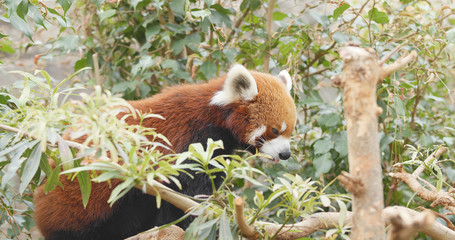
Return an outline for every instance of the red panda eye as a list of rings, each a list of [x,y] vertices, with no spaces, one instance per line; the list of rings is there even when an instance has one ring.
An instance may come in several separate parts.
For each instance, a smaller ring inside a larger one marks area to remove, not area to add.
[[[272,133],[276,135],[279,135],[279,131],[275,128],[272,128]]]

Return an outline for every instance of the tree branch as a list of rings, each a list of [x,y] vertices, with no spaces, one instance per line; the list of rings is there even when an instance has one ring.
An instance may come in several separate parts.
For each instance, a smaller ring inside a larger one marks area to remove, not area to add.
[[[241,197],[237,197],[234,201],[235,213],[235,218],[238,224],[239,229],[243,236],[247,238],[248,239],[258,239],[259,236],[259,232],[252,226],[248,225],[248,224],[245,219],[243,212],[244,206],[244,202],[242,198]]]
[[[431,223],[424,224],[420,224],[418,228],[417,228],[415,232],[420,232],[430,237],[431,239],[436,240],[455,239],[455,231],[453,231],[448,228],[440,223],[436,221],[432,221]],[[415,222],[414,219],[421,218],[419,219],[426,218],[421,216],[423,213],[415,211],[411,209],[405,207],[399,206],[391,206],[393,207],[388,207],[384,209],[382,215],[386,221],[389,224],[393,221],[392,218],[396,218],[398,214],[405,222],[410,223]],[[403,219],[403,216],[407,216],[406,219]]]
[[[393,72],[401,68],[405,65],[409,63],[414,60],[417,56],[417,52],[414,50],[409,54],[401,57],[391,64],[384,67],[382,67],[381,71],[380,71],[378,83],[379,83]]]
[[[412,174],[402,172],[400,173],[389,173],[388,175],[393,178],[403,181],[420,197],[425,200],[432,202],[431,207],[435,207],[437,205],[442,205],[453,213],[455,214],[455,199],[448,193],[442,190],[438,192],[431,191],[425,188],[418,182],[417,177]]]
[[[266,55],[264,61],[264,70],[267,74],[269,71],[269,66],[271,54],[270,52],[272,35],[272,23],[273,13],[275,2],[275,0],[271,0],[268,2],[268,6],[266,16],[266,29],[268,38],[267,39],[267,46],[268,44]]]
[[[391,227],[389,231],[388,240],[412,240],[415,234],[424,226],[433,224],[436,218],[434,214],[429,211],[425,211],[417,215],[416,213],[414,216],[407,210],[400,209],[399,211],[395,211],[390,213],[390,219]]]

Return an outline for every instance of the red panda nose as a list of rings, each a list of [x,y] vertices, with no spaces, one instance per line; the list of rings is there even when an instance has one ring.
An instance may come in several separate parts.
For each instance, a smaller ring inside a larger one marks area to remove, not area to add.
[[[281,152],[279,154],[279,158],[282,160],[288,160],[286,159],[290,158],[290,151],[286,150],[287,151]]]

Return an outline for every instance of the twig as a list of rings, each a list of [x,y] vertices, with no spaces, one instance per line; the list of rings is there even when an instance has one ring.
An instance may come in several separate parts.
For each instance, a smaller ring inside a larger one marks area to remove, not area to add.
[[[144,185],[136,185],[135,187],[150,195],[156,196],[159,194],[162,199],[168,202],[185,212],[187,212],[192,209],[199,206],[200,204],[194,201],[188,197],[183,194],[177,192],[154,180],[153,181],[153,185],[148,184]]]
[[[98,54],[99,53],[94,53],[92,56],[93,63],[94,67],[94,72],[97,85],[103,86],[104,84],[104,80],[102,83],[101,80],[99,69]]]
[[[405,55],[401,57],[391,64],[384,67],[382,67],[382,69],[379,75],[379,82],[381,82],[384,78],[388,77],[391,73],[399,69],[405,65],[409,63],[414,60],[417,56],[417,53],[414,49],[409,55]]]
[[[8,126],[3,124],[0,124],[0,129],[7,130],[5,131],[17,133],[21,136],[24,136],[29,137],[35,139],[40,139],[34,136],[29,133],[20,130],[20,129],[13,127]],[[66,144],[70,147],[82,150],[86,149],[87,147],[83,145],[76,142],[64,140]],[[54,146],[53,144],[49,143],[49,145]]]
[[[354,195],[358,196],[359,195],[363,194],[365,190],[363,182],[360,178],[349,173],[344,171],[342,171],[340,175],[337,178],[343,185],[345,189]]]
[[[244,206],[244,202],[242,198],[241,197],[237,197],[234,201],[235,213],[235,217],[239,227],[240,231],[243,235],[245,237],[248,239],[258,239],[259,235],[259,232],[253,227],[249,225],[248,224],[245,219],[243,212]]]
[[[411,119],[409,124],[412,128],[413,127],[415,120],[415,115],[417,112],[417,107],[420,101],[424,95],[429,84],[434,79],[435,75],[434,73],[431,73],[429,77],[429,80],[425,82],[424,86],[422,90],[420,88],[420,83],[418,86],[416,92],[416,98],[411,115]]]
[[[230,32],[226,40],[225,44],[229,43],[232,40],[236,30],[237,29],[239,28],[244,19],[248,14],[250,10],[249,6],[242,15],[236,22],[234,25],[234,26]]]
[[[393,54],[397,52],[398,50],[402,48],[402,46],[406,44],[407,42],[408,41],[404,41],[404,42],[400,44],[396,47],[388,54],[385,56],[378,62],[379,66],[382,66],[385,62],[391,58]]]
[[[425,159],[424,163],[421,164],[412,174],[412,175],[416,177],[420,175],[428,164],[435,159],[436,159],[447,151],[447,148],[440,146],[438,149]]]

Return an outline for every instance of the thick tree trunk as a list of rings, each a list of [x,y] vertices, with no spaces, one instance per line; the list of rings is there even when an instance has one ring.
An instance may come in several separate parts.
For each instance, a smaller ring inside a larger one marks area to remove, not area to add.
[[[385,239],[385,223],[382,217],[382,212],[384,207],[382,177],[380,158],[378,132],[378,114],[380,111],[376,103],[376,86],[379,80],[381,67],[379,65],[376,55],[372,52],[365,49],[353,46],[346,46],[339,49],[340,56],[344,61],[344,65],[343,74],[333,81],[342,88],[345,117],[347,125],[348,147],[348,156],[350,173],[343,176],[339,179],[346,185],[346,189],[353,194],[353,225],[351,239],[356,240],[381,239]]]

